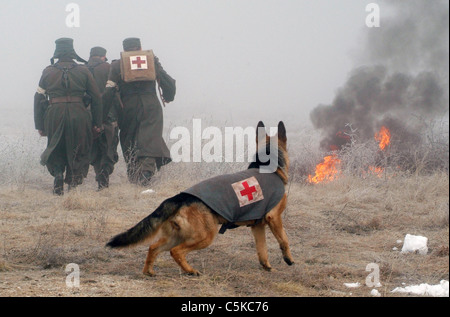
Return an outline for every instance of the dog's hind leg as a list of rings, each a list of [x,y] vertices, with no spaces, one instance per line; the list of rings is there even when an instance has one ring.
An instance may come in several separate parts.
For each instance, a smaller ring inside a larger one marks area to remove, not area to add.
[[[154,276],[155,274],[153,269],[153,265],[159,253],[170,250],[171,246],[171,245],[168,244],[168,239],[164,237],[160,239],[155,243],[151,245],[150,246],[148,251],[147,256],[143,270],[143,274],[151,276]]]
[[[208,247],[214,239],[217,233],[217,229],[218,221],[213,215],[208,207],[203,204],[197,204],[181,209],[177,217],[172,220],[173,226],[177,229],[177,233],[182,242],[175,246],[170,250],[170,254],[176,262],[186,273],[193,275],[199,275],[200,273],[189,265],[186,259],[186,255],[190,252]]]
[[[155,243],[151,245],[150,245],[143,270],[143,274],[153,276],[155,275],[153,268],[153,265],[157,255],[162,251],[159,249],[167,243],[167,239],[166,238],[162,238]]]
[[[205,239],[201,241],[193,241],[185,242],[171,249],[170,252],[171,255],[176,262],[184,271],[190,275],[194,275],[199,276],[200,272],[195,269],[187,262],[186,257],[187,254],[192,251],[202,249],[207,247],[213,242],[214,235],[210,235]]]
[[[260,263],[266,271],[271,271],[271,266],[268,260],[268,256],[267,249],[265,233],[265,224],[261,223],[259,224],[251,227],[253,235],[255,239],[256,246],[258,258]]]
[[[171,229],[163,225],[162,232],[162,237],[155,243],[150,246],[148,251],[147,256],[143,270],[143,274],[151,276],[155,275],[153,268],[153,265],[157,257],[160,253],[164,251],[168,251],[172,248],[179,243],[179,241],[176,235],[170,235],[166,232]]]

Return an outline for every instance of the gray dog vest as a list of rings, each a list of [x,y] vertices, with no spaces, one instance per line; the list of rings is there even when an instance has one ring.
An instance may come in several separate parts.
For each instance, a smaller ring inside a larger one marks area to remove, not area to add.
[[[222,175],[206,180],[183,191],[198,198],[214,211],[231,223],[252,220],[260,220],[281,201],[285,192],[284,184],[280,177],[274,173],[260,173],[259,168],[252,168],[244,171],[232,174]],[[230,228],[233,226],[228,226],[222,229]]]

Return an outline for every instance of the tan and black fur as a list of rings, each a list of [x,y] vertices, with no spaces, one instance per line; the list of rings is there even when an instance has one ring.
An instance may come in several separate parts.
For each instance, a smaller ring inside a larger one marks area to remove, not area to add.
[[[199,275],[198,271],[189,265],[185,256],[190,252],[208,247],[214,239],[218,231],[218,226],[227,222],[226,220],[208,207],[198,198],[186,193],[181,193],[166,200],[152,213],[129,230],[114,237],[107,243],[107,247],[116,248],[126,247],[142,243],[149,240],[157,240],[149,248],[143,271],[146,275],[154,275],[153,265],[158,254],[168,250],[173,258],[187,274]],[[290,251],[287,235],[283,227],[281,215],[286,206],[287,200],[286,193],[277,206],[270,210],[261,221],[257,219],[235,224],[239,226],[250,226],[256,242],[256,247],[259,261],[265,270],[270,271],[271,267],[268,258],[265,234],[265,226],[268,225],[280,245],[284,260],[289,265],[294,264]],[[286,148],[286,132],[284,124],[280,121],[277,135],[270,137],[266,135],[265,145],[269,146],[271,139],[278,138],[278,166],[276,172],[286,186],[288,178],[289,159]],[[257,167],[262,164],[257,157],[256,162],[251,163],[250,167]],[[263,128],[264,124],[260,121],[257,128]]]

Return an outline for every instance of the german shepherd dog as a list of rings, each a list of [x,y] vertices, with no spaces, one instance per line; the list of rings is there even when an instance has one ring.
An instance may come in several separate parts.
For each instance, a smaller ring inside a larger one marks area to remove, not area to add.
[[[121,248],[139,244],[149,240],[157,241],[150,245],[143,270],[143,274],[154,276],[153,265],[158,254],[164,251],[169,251],[176,263],[187,273],[191,275],[200,275],[199,271],[190,266],[186,260],[186,255],[190,252],[208,247],[214,239],[218,231],[218,226],[229,222],[210,208],[201,199],[186,193],[181,193],[166,200],[152,213],[127,231],[117,235],[110,240],[106,246],[113,248]],[[255,239],[257,252],[260,263],[265,270],[271,271],[271,266],[268,260],[265,232],[265,226],[268,225],[280,245],[284,261],[289,265],[294,264],[290,250],[287,236],[283,227],[281,215],[287,205],[286,192],[277,205],[265,214],[264,218],[234,223],[235,226],[250,226]],[[288,178],[289,159],[286,148],[286,130],[282,121],[278,123],[278,133],[274,136],[270,137],[265,133],[266,142],[258,142],[259,137],[257,132],[257,143],[265,143],[267,151],[271,141],[278,141],[278,164],[275,172],[286,186]],[[257,167],[263,164],[256,155],[256,162],[252,162],[248,168]],[[264,123],[259,122],[257,128],[261,128],[265,131]]]

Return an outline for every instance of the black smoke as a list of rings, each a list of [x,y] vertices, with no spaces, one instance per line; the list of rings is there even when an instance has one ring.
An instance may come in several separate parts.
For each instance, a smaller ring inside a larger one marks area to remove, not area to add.
[[[381,24],[379,28],[367,28],[366,33],[367,44],[362,53],[364,57],[364,65],[356,68],[350,72],[347,81],[338,91],[331,105],[318,105],[311,113],[310,117],[314,127],[322,132],[321,148],[325,150],[339,149],[350,142],[349,134],[363,142],[374,138],[375,133],[384,125],[389,128],[394,139],[400,142],[420,142],[423,138],[423,121],[448,115],[448,84],[449,50],[448,46],[449,30],[449,13],[448,2],[436,0],[430,1],[425,0],[401,1],[388,1],[384,6],[391,5],[396,14],[383,18],[383,9],[381,13]]]

